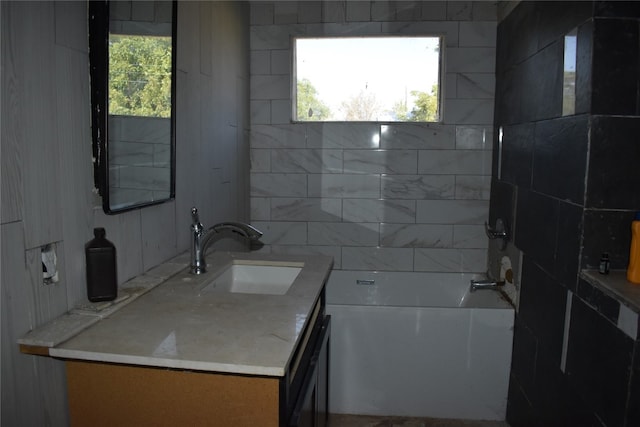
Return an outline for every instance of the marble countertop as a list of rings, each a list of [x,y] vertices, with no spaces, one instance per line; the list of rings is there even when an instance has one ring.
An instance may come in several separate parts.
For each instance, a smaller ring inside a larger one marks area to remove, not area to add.
[[[313,308],[332,267],[331,257],[214,252],[207,257],[209,271],[201,275],[191,275],[184,269],[124,306],[92,323],[74,336],[50,348],[49,355],[59,358],[194,370],[273,376],[283,376]],[[204,287],[230,265],[241,260],[257,263],[286,262],[305,264],[285,295],[273,295],[236,293],[224,291],[203,291]]]

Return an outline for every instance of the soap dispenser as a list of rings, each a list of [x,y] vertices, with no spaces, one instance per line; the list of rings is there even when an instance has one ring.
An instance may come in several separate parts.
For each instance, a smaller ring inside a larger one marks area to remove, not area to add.
[[[635,214],[634,219],[631,224],[631,241],[629,262],[627,272],[627,280],[635,284],[640,284],[640,212]]]
[[[114,244],[105,238],[106,233],[104,228],[94,228],[94,239],[90,240],[85,246],[87,290],[89,301],[94,302],[114,300],[117,296],[117,283],[116,250]]]

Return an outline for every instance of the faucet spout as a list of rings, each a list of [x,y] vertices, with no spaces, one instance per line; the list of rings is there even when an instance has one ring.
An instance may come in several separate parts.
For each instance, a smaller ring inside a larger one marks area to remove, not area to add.
[[[263,233],[251,225],[239,222],[223,222],[215,225],[206,230],[200,222],[197,207],[191,208],[192,219],[191,232],[191,257],[190,272],[193,274],[201,274],[206,272],[205,252],[213,236],[225,230],[229,230],[239,234],[252,241],[257,241],[261,237]]]
[[[500,289],[500,287],[504,286],[505,282],[504,281],[488,280],[478,280],[472,279],[470,282],[470,292],[475,292],[476,290],[491,289],[496,290]]]

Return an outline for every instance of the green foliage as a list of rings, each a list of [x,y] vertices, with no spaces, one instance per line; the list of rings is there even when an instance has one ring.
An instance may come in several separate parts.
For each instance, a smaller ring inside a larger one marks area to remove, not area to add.
[[[322,102],[319,98],[317,90],[308,79],[297,80],[297,120],[314,121],[320,121],[327,120],[331,113],[329,107]]]
[[[434,122],[438,120],[438,85],[433,85],[430,93],[414,90],[410,92],[411,96],[415,98],[415,104],[411,111],[409,112],[405,101],[399,101],[394,104],[393,113],[398,121],[423,122]]]
[[[374,93],[361,90],[357,95],[353,96],[341,104],[341,109],[344,114],[345,120],[350,121],[376,121],[383,110]]]
[[[166,37],[126,36],[111,34],[109,44],[109,114],[116,115],[127,115],[151,117],[171,117],[171,39]]]

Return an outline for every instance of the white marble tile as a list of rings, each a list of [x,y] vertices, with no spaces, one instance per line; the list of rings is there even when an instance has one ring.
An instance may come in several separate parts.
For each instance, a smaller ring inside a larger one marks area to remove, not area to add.
[[[456,149],[467,150],[471,149],[482,150],[492,150],[493,140],[493,133],[492,126],[483,126],[461,125],[456,127]]]
[[[453,225],[453,247],[458,248],[467,248],[486,249],[488,246],[488,238],[485,232],[484,225]]]
[[[473,1],[447,1],[447,10],[446,19],[454,21],[467,21],[472,19],[472,11]]]
[[[446,47],[450,48],[454,48],[458,46],[459,35],[458,34],[458,22],[420,21],[422,22],[385,22],[382,26],[382,32],[389,34],[414,35],[434,34],[435,35],[444,35],[444,42]]]
[[[455,175],[383,175],[381,183],[382,199],[454,199]]]
[[[322,22],[328,22],[332,23],[337,22],[345,22],[346,6],[345,2],[340,2],[336,1],[330,2],[322,1]]]
[[[250,45],[252,50],[269,49],[289,49],[291,37],[293,35],[300,35],[304,34],[304,25],[296,24],[290,24],[288,25],[269,25],[251,26],[249,30],[250,32]]]
[[[455,179],[455,199],[480,200],[489,200],[490,196],[491,180],[491,176],[487,175],[457,175]]]
[[[491,73],[495,72],[495,48],[483,47],[476,48],[451,48],[447,50],[446,61],[446,68],[449,73],[455,72],[460,73],[470,72],[471,73]]]
[[[442,92],[446,97],[451,98],[458,98],[457,91],[457,81],[458,73],[446,73],[444,77],[444,91]]]
[[[250,195],[253,197],[303,197],[307,196],[307,176],[303,174],[250,173],[250,178],[251,184]]]
[[[165,143],[170,139],[171,122],[169,118],[118,116],[112,116],[109,122],[109,140],[125,140],[131,142]]]
[[[455,146],[455,127],[450,125],[432,124],[393,124],[391,125],[381,125],[381,138],[380,144],[381,148],[390,149],[453,149]]]
[[[291,90],[290,85],[290,77],[287,75],[255,75],[250,77],[250,88],[251,100],[262,100],[285,99],[289,99]]]
[[[486,249],[459,249],[437,248],[433,249],[427,248],[415,248],[415,260],[414,271],[442,272],[465,272],[484,273],[486,270]]]
[[[363,198],[380,198],[380,175],[374,175],[335,174],[314,174],[308,176],[308,193],[310,197]]]
[[[379,223],[330,223],[310,222],[308,225],[308,242],[312,245],[360,246],[377,246],[379,242]]]
[[[388,247],[405,247],[414,248],[418,247],[441,248],[453,246],[453,227],[450,225],[435,225],[413,224],[394,224],[384,223],[380,225],[381,230],[380,235],[380,245]]]
[[[344,150],[344,167],[345,173],[377,173],[400,174],[415,174],[417,171],[417,151],[413,150]]]
[[[141,167],[121,167],[119,170],[119,185],[125,188],[135,189],[156,190],[162,191],[170,187],[169,186],[171,173],[169,168]]]
[[[353,1],[349,2],[346,2],[346,21],[352,22],[357,21],[369,21],[371,18],[371,6],[370,2],[364,1]]]
[[[426,21],[446,21],[446,1],[421,1],[422,6],[421,15],[422,19]]]
[[[406,1],[396,2],[395,5],[395,19],[398,21],[421,21],[422,17],[422,1]]]
[[[250,102],[250,107],[251,121],[252,125],[261,125],[270,124],[271,118],[271,102],[267,100],[255,100]]]
[[[285,221],[320,221],[324,222],[331,221],[342,221],[342,199],[322,198],[271,198],[271,219]]]
[[[458,98],[462,99],[466,98],[475,99],[493,99],[495,95],[495,75],[492,73],[458,73],[456,81],[456,92],[454,97],[452,94],[447,93],[447,97],[452,98]]]
[[[271,171],[271,150],[267,149],[250,149],[250,167],[252,173],[260,173],[258,172],[266,173]]]
[[[271,64],[270,68],[271,70],[270,74],[276,74],[289,75],[291,72],[291,52],[288,48],[283,50],[271,50]]]
[[[307,222],[275,222],[271,221],[267,222],[255,221],[251,224],[264,233],[260,240],[263,244],[276,245],[303,245],[307,244]]]
[[[274,24],[293,24],[297,23],[298,19],[297,14],[298,10],[297,6],[297,2],[279,1],[274,3]]]
[[[152,144],[153,148],[153,166],[163,168],[171,168],[171,158],[172,150],[170,144]]]
[[[250,136],[251,148],[305,148],[306,140],[305,126],[291,125],[252,125]]]
[[[459,37],[459,47],[495,47],[497,38],[497,22],[493,21],[474,21],[472,22],[460,22]]]
[[[283,125],[291,123],[292,114],[291,103],[289,99],[283,100],[271,100],[271,124],[278,125]]]
[[[343,202],[342,214],[345,221],[358,223],[365,222],[416,223],[416,201],[412,200],[395,200],[353,199],[345,199]]]
[[[416,222],[428,224],[483,224],[488,219],[489,205],[488,201],[447,200],[417,200],[417,205]]]
[[[274,172],[318,173],[342,173],[343,169],[342,150],[306,149],[296,149],[292,150],[273,150],[271,156],[271,163]]]
[[[342,268],[352,270],[396,271],[413,271],[413,249],[409,248],[392,248],[370,247],[342,247]]]
[[[445,99],[444,114],[444,119],[445,123],[488,125],[493,123],[494,104],[492,99]]]
[[[274,20],[274,7],[273,3],[261,2],[250,2],[250,21],[251,25],[264,25],[273,24]]]
[[[371,21],[395,21],[395,8],[393,2],[383,1],[376,1],[371,3]]]
[[[463,150],[420,150],[418,162],[418,174],[455,174],[478,175],[491,175],[491,167],[492,155],[491,151]]]
[[[308,133],[307,147],[312,148],[323,148],[327,149],[334,148],[367,148],[374,149],[379,148],[380,140],[379,128],[377,124],[343,123],[330,123],[318,124],[315,123],[307,125]]]
[[[306,36],[320,37],[321,36],[376,36],[381,34],[382,23],[378,22],[340,22],[338,23],[326,22],[321,24],[309,24],[305,27],[307,28]]]
[[[277,255],[312,255],[310,256],[321,255],[333,257],[334,262],[333,269],[341,269],[341,260],[342,248],[338,246],[321,246],[307,245],[303,246],[289,245],[272,245],[270,248],[270,253]]]
[[[271,203],[269,198],[250,197],[250,217],[252,221],[268,221],[272,218],[270,218]]]
[[[321,22],[322,14],[322,6],[320,1],[305,1],[301,2],[297,2],[298,6],[298,23],[317,23]]]
[[[153,148],[154,144],[133,142],[110,140],[109,161],[109,165],[149,166],[153,166]]]
[[[252,50],[250,53],[250,71],[251,75],[266,75],[271,74],[271,50]]]

